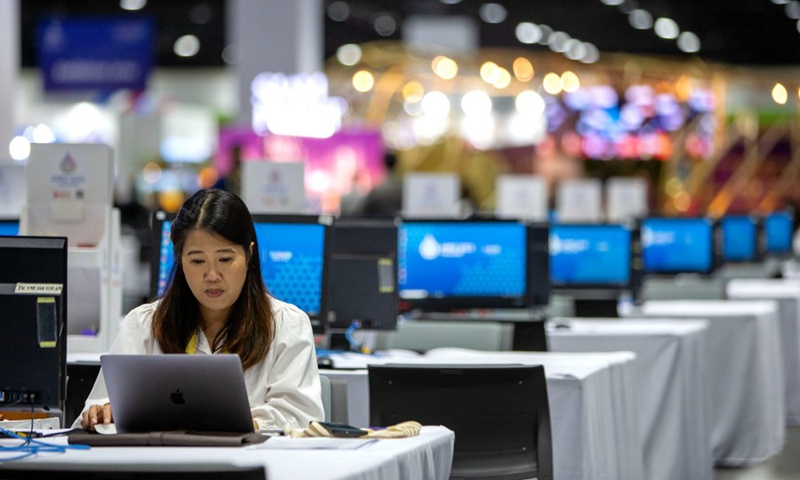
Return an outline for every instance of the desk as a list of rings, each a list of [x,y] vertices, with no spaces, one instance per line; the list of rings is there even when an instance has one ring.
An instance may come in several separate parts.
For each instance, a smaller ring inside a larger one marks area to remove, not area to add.
[[[787,417],[786,421],[788,426],[800,426],[800,279],[734,279],[727,284],[727,295],[734,299],[769,299],[778,302],[780,320],[781,340],[785,381]]]
[[[383,356],[369,356],[346,354],[334,358],[335,366],[364,367],[368,364],[401,363],[420,364],[503,364],[513,363],[545,366],[552,432],[554,478],[561,480],[629,479],[640,480],[645,477],[641,442],[639,436],[634,364],[635,355],[629,352],[599,353],[486,352],[454,348],[442,348],[432,350],[423,355],[395,351]],[[349,422],[357,426],[367,426],[369,421],[369,398],[367,370],[322,370],[320,374],[347,379]]]
[[[58,472],[74,470],[114,472],[119,475],[126,471],[188,471],[197,472],[218,470],[225,467],[246,467],[261,466],[267,470],[267,480],[401,480],[414,479],[447,480],[450,473],[455,438],[453,432],[443,427],[426,426],[419,436],[403,439],[382,440],[357,450],[267,450],[256,447],[235,448],[127,447],[122,448],[96,447],[88,451],[69,451],[64,454],[43,454],[37,457],[0,465],[0,476],[21,478],[43,471],[57,477]],[[49,442],[66,444],[66,439],[62,437]]]
[[[645,478],[652,480],[682,479],[709,480],[713,479],[713,462],[704,391],[707,361],[706,343],[707,321],[674,321],[611,319],[569,319],[551,320],[548,327],[548,343],[553,352],[589,352],[629,350],[636,353],[640,437],[644,447]],[[565,325],[569,328],[553,328],[555,325]]]
[[[748,466],[760,463],[781,452],[785,441],[785,397],[777,304],[773,301],[749,301],[677,300],[673,301],[646,301],[640,309],[625,314],[630,317],[649,317],[685,319],[708,319],[708,335],[709,359],[708,370],[710,402],[712,406],[711,425],[712,454],[718,466]]]

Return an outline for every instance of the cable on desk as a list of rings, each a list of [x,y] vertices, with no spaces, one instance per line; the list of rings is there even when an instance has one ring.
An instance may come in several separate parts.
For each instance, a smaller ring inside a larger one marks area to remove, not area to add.
[[[64,453],[68,450],[87,450],[91,447],[87,445],[55,445],[34,439],[34,406],[31,404],[31,423],[29,432],[22,435],[10,430],[0,427],[0,433],[12,438],[23,440],[21,444],[10,446],[6,446],[0,445],[0,463],[15,461],[34,456],[40,453]],[[12,454],[19,453],[16,456],[6,457],[2,454]]]

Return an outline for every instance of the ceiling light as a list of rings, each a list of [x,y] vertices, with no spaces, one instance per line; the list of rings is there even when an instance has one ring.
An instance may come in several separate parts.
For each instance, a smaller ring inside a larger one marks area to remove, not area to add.
[[[552,51],[558,52],[562,52],[566,51],[568,42],[571,38],[566,32],[557,31],[552,34],[550,39],[549,46]]]
[[[520,81],[526,82],[531,80],[534,76],[534,67],[528,59],[522,57],[518,57],[513,63],[513,69],[515,77]]]
[[[538,43],[542,45],[548,45],[550,41],[550,38],[553,32],[552,28],[546,25],[539,25],[540,28],[542,32],[542,37],[539,41]]]
[[[653,19],[651,14],[645,10],[639,9],[634,9],[628,16],[629,24],[634,28],[640,30],[645,30],[649,29],[653,27]]]
[[[552,72],[545,75],[543,79],[542,85],[545,91],[546,92],[552,95],[557,95],[562,91],[561,78],[555,73]]]
[[[370,91],[373,87],[375,82],[374,77],[371,73],[365,70],[360,70],[354,74],[352,78],[352,84],[355,89],[360,92],[364,93]]]
[[[784,86],[780,83],[776,83],[771,92],[772,97],[775,102],[782,105],[787,103],[788,99],[788,92]]]
[[[572,60],[580,60],[585,56],[586,52],[586,47],[584,43],[576,39],[570,39],[567,43],[567,48],[564,54],[566,57]]]
[[[518,24],[515,30],[516,37],[521,43],[528,44],[534,44],[540,41],[543,35],[542,29],[536,24],[528,22],[523,22]]]
[[[479,10],[479,15],[482,20],[487,23],[495,24],[503,22],[507,16],[507,12],[504,6],[497,3],[484,3]]]
[[[800,2],[793,0],[786,4],[784,8],[785,8],[785,12],[788,18],[796,20],[800,18]]]
[[[327,7],[327,11],[329,18],[334,21],[342,22],[348,19],[350,15],[350,6],[346,2],[342,1],[337,1],[332,3]]]
[[[393,34],[396,30],[397,26],[397,22],[392,16],[388,15],[381,15],[375,20],[374,25],[375,31],[380,35],[385,37]]]
[[[678,47],[684,52],[689,53],[694,53],[700,51],[700,41],[697,35],[692,32],[685,31],[687,32],[682,32],[678,38],[677,43]]]
[[[589,64],[594,63],[598,61],[600,57],[599,51],[596,46],[589,42],[585,42],[584,46],[586,50],[584,56],[580,60],[581,62]]]
[[[343,65],[348,66],[352,66],[358,63],[362,56],[362,50],[358,45],[354,44],[346,44],[338,48],[336,54],[337,60]]]
[[[120,0],[120,7],[125,10],[131,11],[135,11],[140,10],[147,4],[147,0]]]
[[[680,32],[679,28],[676,22],[669,18],[662,17],[657,19],[655,23],[654,29],[656,34],[660,37],[666,39],[673,39],[677,38]]]
[[[184,35],[177,39],[174,44],[173,49],[175,54],[182,57],[191,57],[197,54],[200,48],[200,41],[195,35]]]

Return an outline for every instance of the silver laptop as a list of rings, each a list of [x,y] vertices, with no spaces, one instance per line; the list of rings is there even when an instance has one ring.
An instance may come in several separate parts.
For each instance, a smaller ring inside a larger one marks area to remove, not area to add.
[[[253,433],[252,418],[240,358],[235,355],[104,355],[100,356],[102,369],[112,408],[117,433],[130,433],[183,430],[202,432]]]

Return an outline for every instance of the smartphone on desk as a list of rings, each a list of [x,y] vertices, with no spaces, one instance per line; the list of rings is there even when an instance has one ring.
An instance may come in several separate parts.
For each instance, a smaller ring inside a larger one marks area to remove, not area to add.
[[[337,437],[359,437],[367,435],[367,431],[350,425],[337,423],[325,422],[316,422],[321,426],[331,433],[332,436]]]

